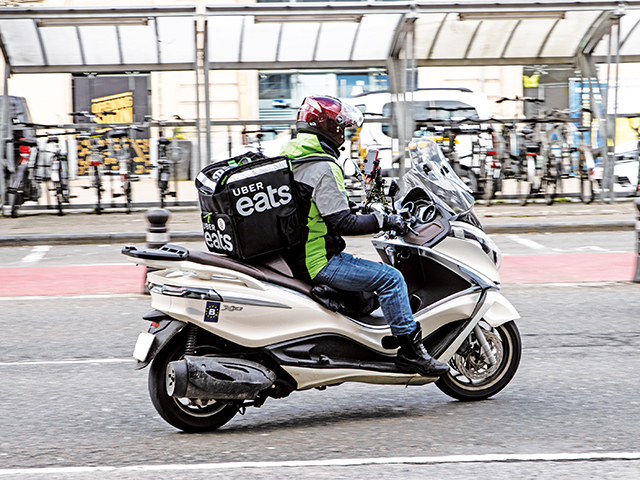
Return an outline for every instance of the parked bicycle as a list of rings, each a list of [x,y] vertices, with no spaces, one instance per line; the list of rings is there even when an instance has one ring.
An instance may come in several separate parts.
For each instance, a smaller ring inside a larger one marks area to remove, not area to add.
[[[143,131],[143,129],[135,125],[129,125],[123,128],[113,130],[109,133],[109,137],[112,141],[111,146],[118,161],[118,169],[115,173],[120,176],[122,184],[122,193],[112,193],[113,198],[123,196],[125,201],[126,212],[130,214],[132,206],[132,183],[139,181],[139,177],[136,172],[135,134],[136,131]],[[114,142],[118,139],[118,147],[116,150]]]
[[[52,204],[49,192],[55,192],[56,204],[59,215],[64,215],[63,204],[68,204],[70,199],[69,184],[69,171],[67,157],[62,151],[59,145],[59,140],[58,136],[42,135],[37,135],[36,138],[46,137],[46,147],[42,149],[38,148],[36,140],[22,138],[18,140],[19,164],[8,190],[10,198],[11,214],[14,218],[18,216],[20,206],[28,201],[38,202],[44,191],[46,195],[46,203],[50,208]],[[49,147],[53,146],[53,150]]]
[[[27,201],[37,201],[40,197],[42,190],[40,185],[42,178],[38,176],[38,155],[37,142],[34,140],[22,138],[17,141],[19,153],[18,165],[12,183],[7,190],[10,199],[11,217],[17,218],[20,205]]]
[[[99,132],[97,128],[89,124],[88,130],[81,133],[77,136],[78,140],[88,151],[86,165],[89,169],[90,185],[83,186],[84,189],[96,189],[96,206],[94,210],[97,214],[101,214],[103,210],[102,201],[102,197],[105,190],[103,183],[104,154],[110,148],[107,141],[109,129],[103,129]],[[80,116],[93,121],[97,115],[84,111],[80,112],[72,112],[71,116]]]
[[[158,172],[157,182],[160,195],[160,203],[162,209],[166,205],[168,197],[173,197],[177,202],[177,195],[178,175],[177,166],[185,157],[188,152],[177,145],[178,126],[173,128],[172,139],[167,138],[164,133],[167,121],[155,120],[148,116],[145,120],[153,122],[157,125],[159,129],[157,166]],[[171,180],[173,177],[173,189],[171,189]],[[173,116],[178,120],[183,120],[178,116]]]
[[[443,153],[456,173],[466,184],[477,199],[485,196],[488,181],[485,163],[487,158],[487,149],[485,143],[488,143],[488,135],[491,128],[478,118],[462,118],[460,119],[430,120],[421,120],[415,123],[420,129],[422,134],[428,136],[439,145]],[[429,109],[450,112],[459,110],[468,111],[468,109],[459,107],[455,108],[436,107]],[[460,148],[460,138],[463,142],[464,147]]]
[[[50,178],[54,188],[50,189],[55,192],[58,211],[58,215],[64,215],[63,204],[70,204],[69,170],[67,153],[62,152],[60,145],[60,141],[58,136],[47,136],[47,147],[46,152],[50,154]],[[51,146],[53,150],[48,149]]]
[[[266,129],[261,129],[257,130],[242,130],[242,135],[246,136],[250,134],[255,134],[255,141],[249,141],[250,144],[254,144],[257,152],[260,153],[264,153],[264,150],[262,146],[262,140],[267,133],[272,133],[275,135],[279,134],[277,130],[270,129],[264,130]]]

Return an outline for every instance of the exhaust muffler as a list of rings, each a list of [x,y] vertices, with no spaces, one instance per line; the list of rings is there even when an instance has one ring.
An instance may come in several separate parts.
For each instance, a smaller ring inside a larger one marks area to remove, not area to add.
[[[276,378],[276,374],[271,370],[258,363],[243,359],[220,357],[201,357],[187,356],[180,360],[172,362],[167,365],[166,376],[166,387],[168,395],[179,398],[192,398],[218,400],[251,400],[256,398],[259,392],[272,386]]]

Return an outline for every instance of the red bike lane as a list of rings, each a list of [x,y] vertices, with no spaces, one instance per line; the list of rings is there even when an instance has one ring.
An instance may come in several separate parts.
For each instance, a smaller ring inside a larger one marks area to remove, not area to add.
[[[142,292],[146,270],[143,266],[125,265],[97,265],[85,266],[0,268],[0,297],[17,297],[63,295],[124,294]],[[503,284],[563,283],[629,281],[634,277],[637,255],[633,253],[590,253],[579,254],[521,255],[505,256],[501,270],[501,279]]]

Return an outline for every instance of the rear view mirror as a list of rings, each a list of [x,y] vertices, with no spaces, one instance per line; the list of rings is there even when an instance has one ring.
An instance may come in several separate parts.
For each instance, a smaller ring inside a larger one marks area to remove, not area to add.
[[[390,184],[388,192],[388,196],[393,199],[394,199],[400,190],[400,187],[398,183],[395,179],[393,179]]]
[[[349,158],[344,162],[343,166],[343,170],[346,177],[352,177],[357,176],[358,168],[357,164],[350,158]]]

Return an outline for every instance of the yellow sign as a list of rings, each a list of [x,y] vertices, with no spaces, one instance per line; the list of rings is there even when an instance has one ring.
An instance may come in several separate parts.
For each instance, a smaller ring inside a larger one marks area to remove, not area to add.
[[[91,109],[93,114],[98,115],[95,119],[96,123],[132,123],[133,119],[133,95],[131,91],[90,100],[92,103]]]
[[[533,88],[538,87],[539,84],[540,74],[536,74],[529,76],[523,75],[523,86],[526,88]]]

